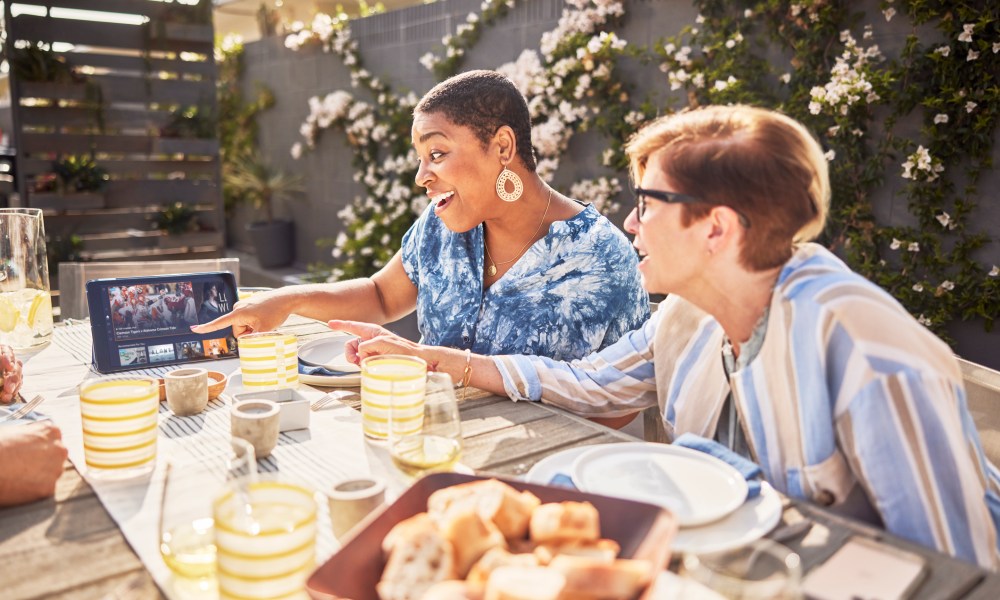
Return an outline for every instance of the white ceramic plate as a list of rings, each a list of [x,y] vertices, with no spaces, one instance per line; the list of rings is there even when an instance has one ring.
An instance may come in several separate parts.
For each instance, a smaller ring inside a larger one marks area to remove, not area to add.
[[[318,387],[337,388],[360,387],[360,382],[361,378],[360,374],[352,374],[341,376],[308,375],[299,373],[299,382],[304,384]],[[242,377],[241,372],[237,371],[230,376],[229,384],[226,389],[226,394],[232,394],[241,393],[245,391],[242,384]]]
[[[718,520],[740,507],[746,498],[748,487],[746,481],[735,468],[718,459],[701,452],[671,445],[650,443],[623,443],[595,449],[583,453],[574,461],[571,473],[574,484],[583,491],[661,505],[674,513],[681,527],[692,527]]]
[[[339,376],[309,375],[299,373],[299,381],[305,384],[320,387],[330,387],[334,388],[347,387],[360,387],[361,383],[361,373]]]
[[[768,483],[762,483],[761,495],[747,501],[725,518],[703,526],[681,528],[673,540],[672,547],[676,552],[709,553],[740,547],[762,537],[772,530],[780,520],[783,509],[780,496]],[[569,475],[575,460],[582,454],[597,448],[605,448],[620,444],[603,444],[571,448],[551,455],[536,463],[524,477],[528,483],[547,485],[559,474]]]
[[[697,554],[717,552],[738,548],[762,537],[772,530],[780,520],[783,510],[780,495],[767,482],[761,482],[761,492],[758,496],[743,503],[741,507],[725,517],[712,523],[698,527],[680,528],[673,540],[671,546],[675,552],[689,552]]]
[[[309,341],[298,348],[298,359],[307,365],[324,367],[331,370],[352,373],[360,373],[360,367],[348,362],[344,354],[344,347],[354,336],[342,333],[335,335]]]

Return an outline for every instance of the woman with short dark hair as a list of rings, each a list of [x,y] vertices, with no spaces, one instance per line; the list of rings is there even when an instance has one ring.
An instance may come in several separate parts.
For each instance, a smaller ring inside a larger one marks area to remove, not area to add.
[[[636,191],[636,208],[625,222],[643,259],[638,267],[648,292],[671,294],[647,323],[608,348],[571,363],[530,356],[476,357],[452,350],[416,345],[371,325],[331,321],[330,326],[356,333],[363,339],[347,350],[354,358],[391,352],[413,354],[456,377],[471,370],[469,384],[519,400],[541,400],[589,417],[616,417],[658,405],[669,438],[690,433],[713,439],[758,462],[767,481],[782,492],[882,526],[897,535],[988,567],[1000,567],[997,528],[1000,523],[1000,472],[986,460],[966,400],[960,369],[948,346],[923,327],[890,295],[854,272],[825,248],[808,242],[822,230],[830,197],[827,163],[819,145],[802,125],[779,113],[745,106],[710,107],[659,119],[638,133],[628,145]]]
[[[431,203],[404,237],[402,248],[381,271],[369,278],[336,283],[286,287],[239,302],[232,313],[193,329],[200,334],[233,325],[235,334],[274,329],[292,312],[319,319],[341,318],[383,323],[395,321],[416,309],[421,337],[426,343],[471,350],[481,354],[518,353],[573,359],[609,345],[648,318],[648,299],[635,270],[637,259],[624,234],[596,211],[556,192],[535,172],[530,117],[525,99],[509,80],[493,71],[471,71],[448,79],[427,93],[414,110],[412,138],[420,163],[415,182],[426,189]]]

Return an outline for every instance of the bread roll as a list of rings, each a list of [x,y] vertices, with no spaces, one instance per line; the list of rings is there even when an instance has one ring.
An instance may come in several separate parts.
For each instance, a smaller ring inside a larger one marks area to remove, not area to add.
[[[650,561],[641,560],[619,559],[609,563],[597,558],[562,555],[553,559],[548,568],[562,573],[566,582],[563,594],[563,600],[605,599],[628,600],[636,597],[651,582],[652,568]]]
[[[597,540],[600,536],[599,516],[595,507],[588,502],[567,502],[544,504],[535,509],[530,518],[530,538],[537,543],[553,542],[584,542]]]
[[[487,583],[484,600],[559,600],[565,584],[565,578],[560,572],[542,567],[528,567],[506,566],[495,569],[491,574]]]
[[[505,538],[491,521],[486,521],[474,510],[470,509],[459,513],[451,512],[441,525],[440,529],[443,535],[453,546],[455,569],[459,578],[465,578],[471,567],[485,553],[492,548],[506,546]]]
[[[492,521],[506,538],[511,540],[525,537],[532,512],[540,503],[539,499],[531,492],[519,492],[507,484],[494,479],[453,486],[436,491],[428,498],[428,512],[433,520],[441,524],[450,512],[474,509],[483,519]]]
[[[415,519],[405,527],[397,531],[404,521],[391,531],[383,542],[383,549],[388,545],[390,549],[389,557],[380,581],[376,587],[380,600],[417,600],[435,583],[456,577],[454,562],[454,551],[450,542],[432,525],[425,527],[420,523],[430,523],[429,519]]]
[[[556,556],[563,555],[587,557],[610,563],[614,561],[620,552],[620,545],[612,539],[600,539],[595,541],[576,541],[561,543],[546,543],[537,545],[533,551],[540,564],[545,565],[549,564]]]
[[[389,556],[392,550],[399,542],[404,541],[415,536],[419,532],[425,530],[434,530],[435,526],[429,517],[427,513],[424,512],[399,522],[387,533],[382,543],[382,550],[385,555]]]
[[[447,580],[435,584],[429,588],[424,593],[421,600],[480,600],[482,596],[480,591],[468,585],[464,582],[456,580]]]
[[[497,547],[487,551],[471,569],[466,578],[467,583],[474,586],[483,587],[487,584],[490,574],[498,568],[506,566],[539,566],[537,558],[532,554],[514,554],[502,548]]]

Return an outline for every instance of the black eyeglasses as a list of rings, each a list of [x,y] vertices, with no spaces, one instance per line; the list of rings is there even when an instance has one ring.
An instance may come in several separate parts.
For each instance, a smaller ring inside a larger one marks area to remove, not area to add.
[[[646,189],[637,186],[634,190],[636,201],[637,218],[641,221],[646,209],[646,197],[668,203],[689,204],[705,202],[696,197],[680,193]],[[750,228],[750,223],[746,216],[741,212],[729,206],[738,216],[741,224],[745,228]]]

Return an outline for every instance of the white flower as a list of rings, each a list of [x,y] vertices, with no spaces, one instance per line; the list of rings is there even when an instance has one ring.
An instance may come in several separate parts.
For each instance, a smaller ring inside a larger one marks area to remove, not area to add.
[[[790,6],[790,12],[791,16],[795,17],[799,15],[801,12],[803,8],[803,6],[799,4],[794,4]]]
[[[698,14],[695,19],[695,23],[701,24],[705,22],[705,19],[703,15],[699,14]]]
[[[1000,51],[1000,42],[994,42],[992,45],[992,51],[995,55],[996,54]]]
[[[993,265],[991,270],[989,271],[988,276],[993,277],[997,277],[1000,273],[1000,269],[997,265]]]
[[[970,49],[968,54],[967,57],[967,62],[973,61],[978,59],[980,55],[980,52],[975,50]]]
[[[725,46],[727,49],[731,49],[735,47],[736,43],[734,40],[730,39],[725,42]]]
[[[919,243],[915,242],[910,242],[907,248],[908,252],[912,252],[916,253],[920,251]]]
[[[946,212],[941,212],[943,213],[935,217],[940,223],[943,227],[947,227],[951,223],[951,219],[950,215]]]
[[[835,150],[831,149],[832,150],[827,151],[824,155],[827,161],[831,161],[831,162],[835,159],[836,155],[836,154]]]
[[[744,12],[744,18],[748,19],[753,17],[754,15],[753,11],[750,9],[746,9]]]
[[[934,124],[947,124],[949,121],[949,115],[942,113],[936,114],[933,120]]]
[[[791,78],[791,73],[783,73],[779,78],[783,83],[787,84],[790,82]]]
[[[912,286],[913,291],[918,292],[922,292],[924,288],[923,288],[922,284],[918,283]]]
[[[887,22],[891,21],[893,17],[896,13],[896,9],[891,7],[883,11],[883,14]]]
[[[929,327],[932,323],[931,319],[925,318],[923,314],[921,314],[918,318],[918,322],[923,325]]]
[[[900,248],[903,242],[902,241],[895,238],[893,238],[891,243],[889,247],[893,250],[896,250]]]
[[[950,291],[954,289],[955,285],[952,281],[948,280],[944,280],[940,285],[940,289],[941,288],[947,291]]]
[[[665,54],[669,55],[674,54],[676,50],[676,46],[672,43],[667,43],[664,47]]]
[[[728,83],[724,81],[720,80],[716,80],[714,84],[714,88],[719,91],[723,91],[724,90],[728,87]]]
[[[299,142],[297,142],[291,147],[290,152],[293,159],[298,160],[302,156],[303,150],[303,145]]]
[[[473,24],[478,22],[479,18],[478,14],[474,13],[469,13],[466,19],[467,23]]]
[[[965,105],[965,108],[968,114],[974,111],[977,106],[977,103],[972,101],[967,101]]]
[[[840,129],[839,125],[835,126],[833,126],[827,129],[827,135],[832,137],[837,135]]]
[[[934,53],[938,54],[944,57],[949,57],[951,49],[950,46],[941,46],[934,50]]]
[[[958,41],[968,43],[972,43],[972,34],[974,30],[975,26],[973,23],[963,24],[963,31],[958,37]]]

